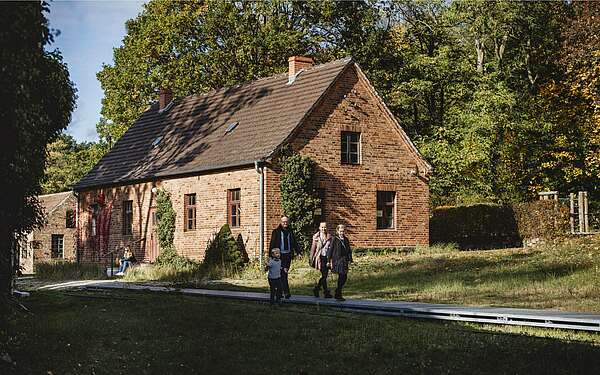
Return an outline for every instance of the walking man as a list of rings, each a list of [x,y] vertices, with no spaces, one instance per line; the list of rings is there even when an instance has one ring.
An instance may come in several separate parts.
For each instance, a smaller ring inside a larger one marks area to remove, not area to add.
[[[279,226],[273,230],[270,242],[269,251],[276,248],[280,249],[281,255],[281,279],[283,292],[285,299],[289,299],[291,295],[288,282],[288,275],[291,265],[292,258],[294,253],[300,253],[295,239],[289,226],[289,219],[285,216],[283,216]]]

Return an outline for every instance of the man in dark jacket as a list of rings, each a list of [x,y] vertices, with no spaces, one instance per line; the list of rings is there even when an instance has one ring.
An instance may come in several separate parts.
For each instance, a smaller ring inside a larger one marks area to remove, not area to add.
[[[281,255],[281,279],[284,295],[287,300],[291,297],[288,281],[288,273],[290,269],[292,257],[294,253],[299,254],[299,249],[295,239],[289,226],[289,219],[285,216],[281,218],[281,223],[272,233],[270,242],[269,251],[275,248],[280,249]]]

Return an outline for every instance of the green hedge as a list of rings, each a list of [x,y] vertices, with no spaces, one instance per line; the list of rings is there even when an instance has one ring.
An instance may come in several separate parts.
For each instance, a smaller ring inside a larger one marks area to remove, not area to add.
[[[562,236],[568,233],[569,223],[569,215],[567,207],[555,201],[542,200],[532,202],[509,205],[481,204],[468,206],[448,207],[440,207],[433,210],[430,222],[430,243],[456,243],[462,249],[486,249],[522,246],[523,242],[529,239],[538,238],[547,239]]]

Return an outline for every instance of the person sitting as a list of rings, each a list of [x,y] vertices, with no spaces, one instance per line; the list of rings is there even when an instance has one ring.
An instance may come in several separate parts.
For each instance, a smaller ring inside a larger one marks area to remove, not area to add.
[[[131,251],[129,247],[126,247],[123,255],[120,260],[120,266],[118,272],[115,274],[118,276],[123,276],[127,268],[132,266],[136,261],[135,257]]]

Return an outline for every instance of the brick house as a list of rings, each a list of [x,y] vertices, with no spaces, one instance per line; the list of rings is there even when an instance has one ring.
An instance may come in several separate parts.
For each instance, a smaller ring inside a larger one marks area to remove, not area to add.
[[[78,228],[80,232],[79,255],[83,261],[99,261],[111,250],[131,244],[137,258],[152,261],[159,252],[154,232],[156,191],[163,188],[170,193],[176,215],[175,245],[180,254],[202,260],[208,239],[225,223],[229,223],[234,235],[242,239],[250,256],[258,256],[268,243],[271,230],[277,226],[282,213],[278,183],[280,171],[277,160],[278,150],[285,145],[316,161],[318,185],[323,204],[316,220],[326,220],[332,229],[339,223],[346,223],[353,246],[366,248],[411,246],[428,243],[429,198],[428,177],[431,167],[423,158],[392,115],[356,63],[349,58],[313,66],[312,59],[305,57],[290,57],[288,72],[234,87],[173,100],[169,90],[161,90],[158,102],[148,108],[104,157],[74,188],[79,197]]]
[[[46,224],[41,228],[30,232],[27,236],[19,245],[17,253],[20,265],[24,274],[32,274],[35,270],[35,264],[46,261],[58,259],[75,260],[76,254],[76,207],[77,199],[72,192],[62,192],[59,193],[43,195],[38,197],[43,208],[46,218]]]

